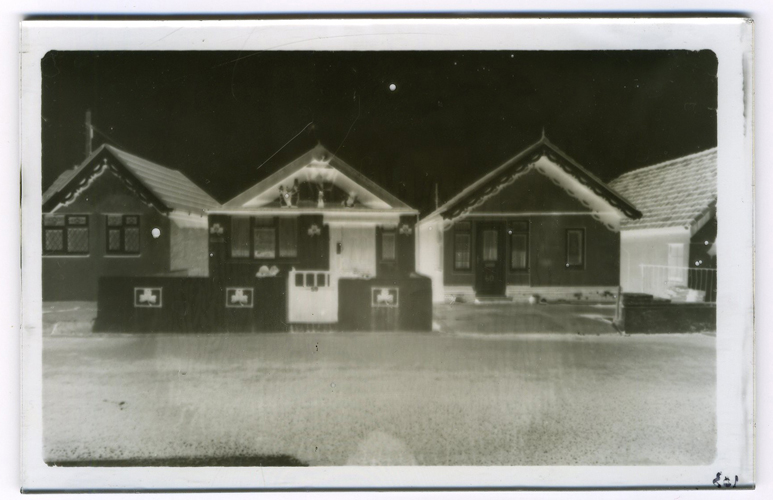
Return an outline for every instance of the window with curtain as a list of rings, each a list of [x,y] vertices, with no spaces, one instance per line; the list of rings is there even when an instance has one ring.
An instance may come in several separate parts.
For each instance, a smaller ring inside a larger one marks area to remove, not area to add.
[[[43,215],[43,251],[44,255],[85,255],[89,253],[89,224],[87,215]]]
[[[111,214],[106,216],[107,254],[130,255],[140,253],[140,217],[137,215],[115,215]]]
[[[487,229],[482,232],[483,243],[482,254],[482,258],[484,262],[490,262],[498,260],[498,231],[493,229]]]
[[[253,237],[253,257],[256,259],[272,259],[276,258],[276,230],[273,218],[254,218]]]
[[[287,259],[297,258],[298,254],[299,235],[298,230],[298,219],[285,217],[278,218],[272,217],[231,217],[230,249],[232,258],[251,258],[260,260]]]
[[[454,228],[453,243],[454,241],[454,270],[471,270],[471,227],[469,222],[458,222]]]
[[[511,270],[524,270],[528,269],[528,241],[529,237],[527,232],[515,232],[514,230],[510,237],[511,241]]]
[[[585,250],[584,243],[584,239],[585,229],[567,229],[566,234],[566,268],[582,268],[585,263],[584,254]]]
[[[249,258],[250,254],[250,219],[247,217],[232,217],[231,220],[230,243],[230,254],[232,258]]]

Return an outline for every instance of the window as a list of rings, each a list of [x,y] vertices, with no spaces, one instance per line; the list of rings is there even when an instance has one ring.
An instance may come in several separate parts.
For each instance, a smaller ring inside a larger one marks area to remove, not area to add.
[[[258,260],[273,260],[279,258],[286,259],[298,257],[298,222],[296,218],[251,217],[231,217],[230,247],[230,257],[246,259],[251,257]]]
[[[137,215],[106,215],[107,254],[140,254],[140,217]]]
[[[453,236],[454,238],[454,270],[471,270],[471,226],[469,222],[458,222],[455,227]]]
[[[297,257],[298,251],[298,227],[296,218],[278,218],[278,225],[279,254],[280,258],[292,258]]]
[[[231,220],[230,247],[231,251],[230,253],[232,258],[249,258],[250,254],[250,219],[247,217],[232,217]]]
[[[584,256],[585,249],[584,242],[585,229],[567,229],[566,234],[566,268],[583,268],[585,263]]]
[[[483,244],[483,252],[482,258],[484,262],[494,262],[498,260],[498,231],[494,229],[487,229],[482,232]]]
[[[381,235],[381,261],[395,261],[396,257],[396,232],[393,230],[384,230]]]
[[[43,215],[43,251],[44,255],[85,255],[89,253],[89,227],[87,215]]]
[[[276,231],[273,219],[263,218],[256,218],[253,230],[253,257],[256,259],[276,259]]]
[[[527,270],[529,266],[528,257],[529,241],[528,222],[522,223],[513,223],[510,232],[510,247],[511,251],[510,260],[510,266],[511,270],[518,271]]]

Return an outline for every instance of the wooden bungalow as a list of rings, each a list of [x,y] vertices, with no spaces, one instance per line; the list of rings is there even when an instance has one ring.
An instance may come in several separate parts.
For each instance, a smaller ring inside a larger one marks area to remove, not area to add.
[[[717,149],[714,148],[626,173],[609,184],[643,212],[642,218],[622,220],[621,229],[621,285],[625,292],[646,293],[665,298],[695,302],[712,302],[716,300],[716,253],[714,249],[717,231],[716,205],[717,201]]]
[[[61,174],[43,194],[42,243],[43,256],[42,277],[43,301],[85,300],[97,300],[98,279],[104,276],[172,275],[206,276],[208,272],[207,210],[220,206],[217,202],[179,171],[164,167],[109,145],[102,145],[91,153],[81,164]]]
[[[420,279],[415,273],[415,228],[419,213],[389,193],[322,146],[318,145],[218,208],[209,211],[210,274],[216,281],[249,283],[247,287],[232,287],[235,293],[249,294],[265,277],[280,276],[287,280],[287,324],[292,325],[334,325],[340,322],[346,329],[411,329],[411,318],[420,320],[415,329],[431,328],[430,282],[426,280],[427,300],[418,316],[408,310],[422,301],[411,300]],[[376,323],[369,311],[379,311],[382,306],[384,311],[402,309],[400,324]]]
[[[630,202],[572,159],[543,136],[540,140],[481,178],[420,221],[417,242],[417,269],[433,279],[433,301],[512,300],[527,300],[532,297],[551,299],[611,299],[617,294],[620,281],[620,230],[622,221],[639,218],[641,214]]]

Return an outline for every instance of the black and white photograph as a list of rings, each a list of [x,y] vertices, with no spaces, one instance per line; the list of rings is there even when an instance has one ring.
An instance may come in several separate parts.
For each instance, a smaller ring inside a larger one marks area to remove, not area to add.
[[[45,48],[29,65],[39,72],[39,143],[36,171],[34,220],[21,245],[35,263],[37,341],[40,351],[40,458],[50,471],[205,470],[210,467],[295,469],[412,466],[467,466],[699,467],[713,472],[698,487],[731,488],[754,485],[742,470],[715,467],[723,458],[720,358],[720,337],[751,343],[751,323],[722,326],[723,300],[737,303],[741,315],[752,291],[722,277],[740,260],[750,267],[753,253],[731,231],[752,231],[731,214],[739,199],[718,188],[723,175],[751,178],[744,120],[734,118],[733,140],[722,140],[720,72],[727,59],[711,48],[616,48],[610,44],[588,50],[476,47],[394,49],[352,45],[248,49],[242,31],[235,48],[148,47]],[[168,28],[164,40],[186,35],[186,28]],[[739,53],[733,72],[749,70]],[[747,99],[739,87],[735,110]],[[751,403],[739,396],[739,412]]]

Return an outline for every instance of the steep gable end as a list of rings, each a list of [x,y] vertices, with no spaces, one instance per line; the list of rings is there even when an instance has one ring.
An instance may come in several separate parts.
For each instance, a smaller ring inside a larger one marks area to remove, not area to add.
[[[77,167],[63,172],[43,194],[43,212],[54,212],[60,207],[69,205],[91,186],[95,179],[107,173],[117,176],[127,188],[131,190],[139,200],[165,213],[175,210],[202,215],[209,209],[216,208],[219,204],[180,172],[156,164],[108,145],[102,145]]]
[[[543,175],[567,194],[581,203],[593,217],[606,225],[610,230],[617,231],[623,218],[637,218],[642,215],[630,202],[576,162],[544,137],[537,142],[477,181],[425,218],[441,216],[450,224],[480,207],[507,187],[517,182],[529,172],[535,171]]]
[[[252,209],[279,206],[280,188],[289,189],[295,184],[327,186],[328,190],[354,196],[358,207],[377,210],[411,210],[409,206],[379,186],[323,147],[319,145],[223,205],[224,209]]]

